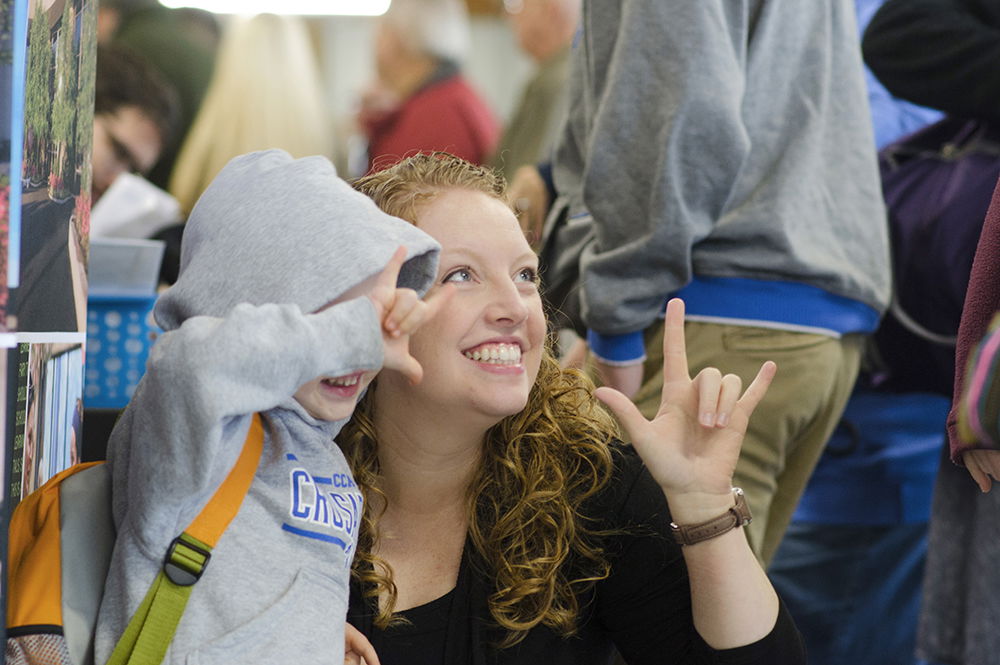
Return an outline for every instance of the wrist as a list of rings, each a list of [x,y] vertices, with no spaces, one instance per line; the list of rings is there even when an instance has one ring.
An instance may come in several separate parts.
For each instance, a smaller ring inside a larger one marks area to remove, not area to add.
[[[666,498],[672,520],[679,524],[685,524],[701,522],[716,517],[735,505],[735,499],[732,487],[728,486],[718,491],[706,492],[680,492],[663,490]]]
[[[732,488],[727,500],[721,503],[724,507],[720,509],[717,499],[713,498],[709,503],[702,503],[694,507],[686,507],[678,513],[671,506],[671,530],[677,542],[682,545],[691,545],[718,537],[730,531],[749,524],[752,518],[742,489]]]

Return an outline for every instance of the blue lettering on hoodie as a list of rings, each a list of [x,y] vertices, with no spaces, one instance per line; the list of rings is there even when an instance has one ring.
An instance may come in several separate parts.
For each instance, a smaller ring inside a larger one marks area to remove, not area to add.
[[[282,524],[282,530],[296,535],[331,543],[341,548],[349,558],[353,552],[362,511],[363,501],[354,481],[349,474],[335,474],[331,477],[313,476],[303,468],[295,467],[289,473],[290,499],[288,521]]]

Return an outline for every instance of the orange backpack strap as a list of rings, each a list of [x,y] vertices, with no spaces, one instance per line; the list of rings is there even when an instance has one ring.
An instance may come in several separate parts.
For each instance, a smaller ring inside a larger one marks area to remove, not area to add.
[[[198,516],[194,519],[185,532],[212,547],[216,545],[219,539],[239,510],[253,480],[262,453],[263,443],[263,425],[259,414],[254,414],[242,452],[227,477]]]
[[[183,613],[194,584],[199,580],[211,557],[211,551],[239,510],[252,482],[262,453],[264,433],[260,414],[254,414],[241,455],[227,477],[200,513],[182,534],[173,540],[166,554],[163,567],[112,653],[109,665],[135,664],[154,665],[161,663]]]

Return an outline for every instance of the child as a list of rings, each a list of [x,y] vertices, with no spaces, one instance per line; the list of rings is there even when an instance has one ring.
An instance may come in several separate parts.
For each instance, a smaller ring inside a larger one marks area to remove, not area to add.
[[[104,663],[157,575],[171,541],[188,526],[229,472],[242,449],[253,414],[260,411],[265,434],[262,458],[243,504],[213,550],[211,560],[194,589],[163,662],[178,663],[342,663],[349,577],[362,501],[343,456],[333,439],[383,360],[419,381],[420,369],[405,349],[409,332],[435,309],[404,286],[424,293],[436,273],[437,243],[413,226],[380,212],[373,203],[339,179],[329,162],[319,156],[295,160],[279,150],[243,155],[231,161],[210,185],[193,210],[185,230],[179,280],[156,302],[155,317],[165,331],[151,351],[148,369],[110,439],[116,543],[97,629],[95,660]]]

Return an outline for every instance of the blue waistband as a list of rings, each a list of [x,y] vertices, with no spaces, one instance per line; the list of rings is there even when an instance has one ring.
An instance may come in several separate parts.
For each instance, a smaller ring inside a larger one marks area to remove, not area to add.
[[[809,284],[740,278],[695,276],[689,284],[674,294],[685,301],[687,317],[694,320],[706,320],[754,325],[769,324],[780,328],[838,336],[843,334],[873,332],[877,327],[880,315],[876,309],[862,302],[834,294]]]

